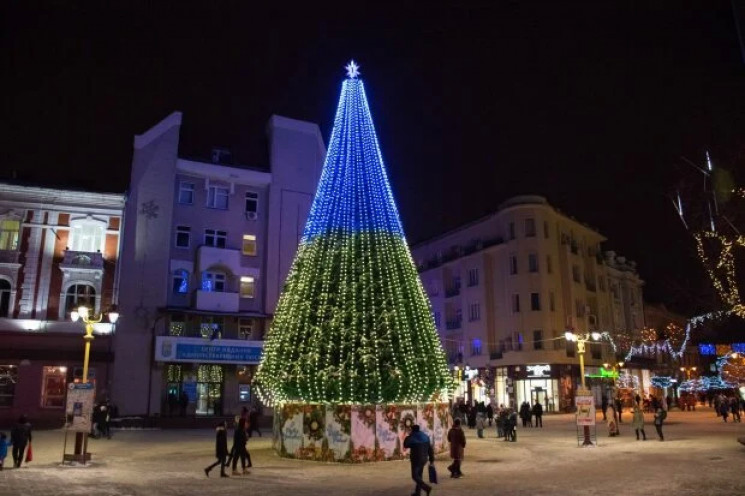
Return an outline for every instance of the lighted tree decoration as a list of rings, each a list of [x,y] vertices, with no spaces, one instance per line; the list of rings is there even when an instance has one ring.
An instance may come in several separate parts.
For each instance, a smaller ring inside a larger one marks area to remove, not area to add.
[[[452,386],[446,360],[433,320],[430,306],[409,251],[387,176],[358,66],[352,61],[347,67],[328,150],[318,187],[296,257],[279,300],[256,379],[259,394],[269,403],[352,404],[410,403],[432,401]]]

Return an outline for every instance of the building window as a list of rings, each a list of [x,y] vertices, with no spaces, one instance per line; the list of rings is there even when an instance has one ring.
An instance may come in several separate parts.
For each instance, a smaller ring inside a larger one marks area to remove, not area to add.
[[[528,237],[535,237],[536,235],[536,230],[535,219],[533,218],[528,218],[526,219],[525,220],[525,236]]]
[[[555,296],[554,292],[550,292],[549,295],[550,312],[551,311],[555,311]]]
[[[249,318],[241,318],[239,324],[239,338],[241,339],[248,340],[252,339],[253,335],[254,325],[254,320]]]
[[[479,283],[479,275],[478,270],[477,268],[473,268],[468,270],[468,283],[469,287],[477,286]]]
[[[203,316],[200,325],[200,333],[202,338],[213,340],[222,338],[223,332],[223,318],[214,316]]]
[[[552,272],[552,262],[551,257],[552,256],[548,255],[546,257],[546,270],[548,274],[551,274]]]
[[[43,370],[41,408],[64,408],[65,403],[67,367],[44,366]]]
[[[476,321],[480,320],[480,303],[474,303],[469,305],[469,321]]]
[[[187,294],[188,292],[189,272],[184,269],[179,269],[174,272],[172,280],[172,292],[175,294]]]
[[[520,305],[519,294],[513,294],[511,298],[511,302],[512,312],[515,313],[519,313],[520,311]]]
[[[577,265],[573,265],[572,268],[572,275],[574,282],[578,282],[577,283],[581,282],[581,280],[580,267]]]
[[[4,279],[0,279],[0,318],[9,317],[11,312],[10,311],[11,283]]]
[[[533,333],[533,349],[536,350],[541,350],[544,348],[543,345],[543,334],[542,330],[534,330]]]
[[[531,310],[534,311],[539,311],[541,310],[540,305],[540,294],[538,293],[531,293]]]
[[[256,236],[251,234],[243,234],[242,254],[249,256],[255,256],[257,253],[257,249]]]
[[[210,292],[225,292],[226,288],[226,277],[225,273],[218,272],[207,271],[203,273],[202,282],[202,290]]]
[[[194,183],[181,181],[179,185],[178,204],[186,204],[190,205],[194,203],[194,197],[195,187]]]
[[[516,275],[518,272],[518,267],[517,256],[515,255],[510,255],[509,263],[510,267],[509,269],[510,271],[510,275]]]
[[[544,234],[544,238],[547,239],[549,238],[549,225],[548,221],[544,221],[543,226]]]
[[[0,221],[0,250],[18,250],[18,245],[20,226],[20,221],[16,220],[10,220],[7,219]]]
[[[240,298],[254,298],[255,294],[255,281],[254,277],[248,276],[242,276],[240,279]]]
[[[529,272],[533,273],[537,273],[539,271],[538,262],[538,258],[537,254],[533,253],[531,253],[528,257]]]
[[[245,197],[245,209],[246,217],[250,219],[256,219],[258,211],[258,194],[254,192],[246,192]]]
[[[514,222],[510,222],[508,226],[508,239],[510,240],[514,240],[516,236],[515,233],[515,224]]]
[[[481,340],[479,339],[472,339],[471,342],[471,355],[473,356],[477,356],[482,354],[482,347]]]
[[[522,351],[523,347],[524,341],[523,333],[519,332],[515,332],[514,335],[514,347],[515,351]]]
[[[225,248],[227,235],[226,231],[211,229],[205,229],[204,242],[206,246],[210,246],[220,248]]]
[[[98,252],[102,250],[105,236],[103,223],[91,222],[75,222],[70,230],[70,238],[68,243],[71,250],[85,252]]]
[[[224,377],[223,365],[199,365],[197,369],[197,397],[195,414],[200,415],[222,415],[222,393]]]
[[[88,308],[91,314],[95,313],[96,305],[96,292],[93,286],[85,284],[75,284],[70,286],[69,286],[65,294],[65,307],[66,315],[68,315],[79,307],[84,306]]]
[[[183,314],[175,314],[170,316],[169,329],[169,335],[174,336],[185,336],[185,323]]]
[[[14,365],[0,365],[0,407],[12,407],[14,402],[15,386],[18,381],[18,367]]]
[[[176,227],[175,246],[179,248],[189,248],[190,244],[190,227],[180,225]]]
[[[208,188],[207,207],[210,208],[221,209],[225,210],[228,209],[228,200],[229,192],[228,188],[217,186],[209,186]]]

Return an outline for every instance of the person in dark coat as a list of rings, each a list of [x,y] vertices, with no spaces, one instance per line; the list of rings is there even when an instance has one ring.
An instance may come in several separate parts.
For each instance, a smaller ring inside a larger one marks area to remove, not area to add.
[[[461,423],[459,419],[455,419],[453,426],[449,431],[447,437],[450,447],[450,455],[454,462],[447,468],[451,473],[451,478],[459,478],[464,475],[461,470],[461,465],[464,455],[464,451],[466,444],[466,440],[465,435],[461,427]]]
[[[225,472],[226,462],[228,455],[226,421],[221,421],[216,428],[216,455],[217,461],[203,470],[208,478],[209,476],[209,472],[219,464],[220,466],[220,477],[229,477]]]
[[[620,395],[615,398],[615,407],[618,418],[618,422],[622,424],[622,407],[623,405],[622,400]]]
[[[542,404],[538,401],[533,406],[532,413],[535,418],[535,426],[537,427],[541,427],[542,429],[542,420],[543,408]]]
[[[423,481],[423,470],[427,462],[434,464],[434,452],[429,439],[425,433],[421,432],[419,425],[414,424],[411,429],[411,433],[404,439],[404,447],[410,450],[411,476],[415,483],[415,490],[413,495],[420,496],[422,488],[429,496],[432,487]]]
[[[490,428],[491,427],[494,416],[494,409],[491,403],[486,407],[486,415],[488,420],[488,424]]]
[[[24,458],[24,454],[26,447],[32,440],[32,432],[31,425],[28,421],[26,416],[22,415],[18,420],[11,430],[12,456],[15,468],[20,468]]]
[[[232,466],[232,475],[241,475],[237,470],[238,460],[240,457],[243,475],[251,473],[247,469],[252,466],[250,455],[247,450],[246,446],[248,438],[246,430],[246,419],[241,418],[235,429],[233,441]]]
[[[532,415],[530,406],[526,400],[521,404],[520,411],[520,416],[522,420],[522,427],[528,427],[528,426],[532,427]]]
[[[258,407],[255,406],[250,409],[248,416],[248,434],[251,438],[254,431],[258,433],[259,437],[263,437],[259,427],[260,411]]]
[[[601,400],[601,409],[603,417],[603,421],[607,421],[607,410],[609,405],[608,404],[608,399],[607,397],[604,393]]]

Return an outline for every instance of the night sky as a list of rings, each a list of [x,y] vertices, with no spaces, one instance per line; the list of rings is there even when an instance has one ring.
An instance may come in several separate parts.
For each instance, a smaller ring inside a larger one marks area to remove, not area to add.
[[[121,7],[71,7],[94,2],[50,2],[46,10],[32,10],[20,2],[4,2],[0,12],[2,25],[3,137],[0,176],[45,184],[121,192],[128,187],[133,138],[175,110],[184,112],[181,156],[206,158],[214,145],[231,149],[238,164],[266,168],[265,123],[273,113],[318,122],[325,138],[329,137],[345,64],[353,57],[361,66],[389,175],[409,241],[417,242],[495,210],[508,197],[519,194],[543,194],[555,206],[596,228],[609,239],[605,247],[636,261],[645,285],[645,297],[690,315],[711,305],[711,292],[696,260],[693,241],[674,211],[669,196],[683,180],[698,181],[697,173],[681,157],[702,164],[707,149],[716,163],[737,173],[745,158],[745,70],[731,1],[706,0],[698,2],[422,2],[397,1],[394,8],[380,9],[375,2],[315,3],[305,9],[233,6],[205,7],[209,2],[120,2]]]

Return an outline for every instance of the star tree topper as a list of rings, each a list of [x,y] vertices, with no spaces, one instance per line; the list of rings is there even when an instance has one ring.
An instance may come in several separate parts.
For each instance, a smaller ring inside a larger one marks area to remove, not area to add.
[[[359,75],[359,66],[353,61],[355,60],[351,60],[349,64],[345,66],[346,71],[347,69],[347,74],[348,78],[352,79],[356,79]]]

